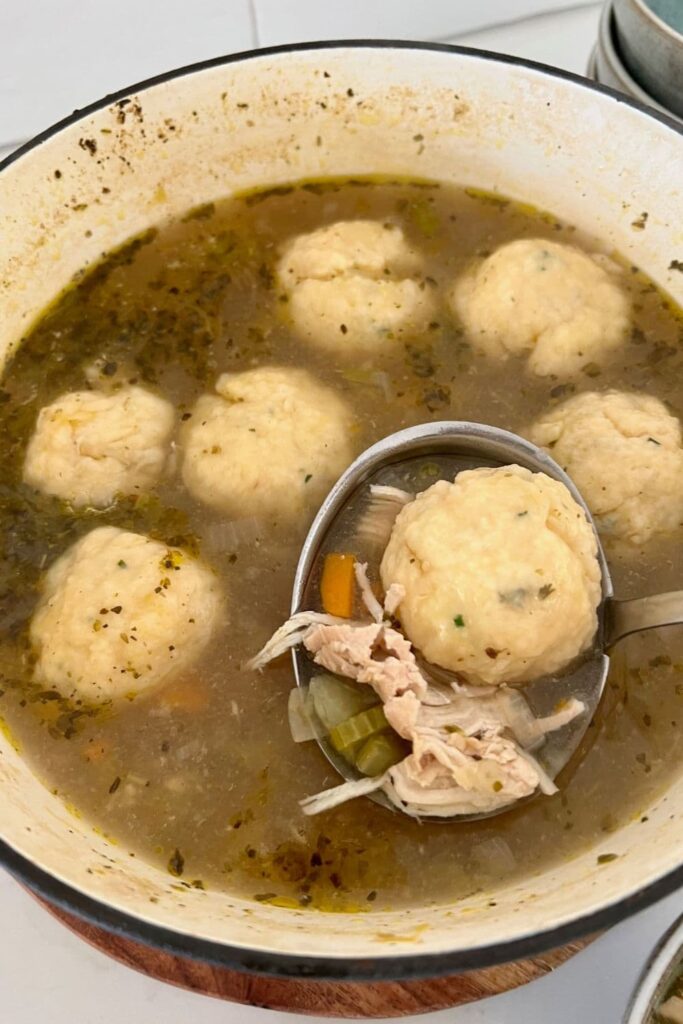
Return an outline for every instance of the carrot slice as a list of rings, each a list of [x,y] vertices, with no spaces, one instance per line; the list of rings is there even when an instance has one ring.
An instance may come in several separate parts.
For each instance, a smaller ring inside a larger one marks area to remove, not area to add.
[[[321,599],[324,611],[330,614],[345,618],[351,618],[353,610],[354,584],[354,570],[355,558],[354,554],[332,553],[325,556],[320,586]]]

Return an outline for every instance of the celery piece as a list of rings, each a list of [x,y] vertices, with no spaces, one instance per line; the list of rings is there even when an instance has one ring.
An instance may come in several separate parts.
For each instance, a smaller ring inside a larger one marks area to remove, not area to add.
[[[312,679],[309,688],[316,714],[327,732],[363,711],[380,703],[377,695],[370,685],[356,683],[348,680],[343,680],[329,674],[321,674]]]
[[[389,768],[405,758],[409,752],[409,745],[404,741],[392,730],[387,730],[370,737],[362,746],[356,758],[356,766],[362,774],[372,777],[384,774]]]
[[[388,727],[382,706],[377,706],[367,709],[342,722],[330,731],[330,740],[334,748],[339,752],[343,752],[354,744],[366,739],[375,733]]]

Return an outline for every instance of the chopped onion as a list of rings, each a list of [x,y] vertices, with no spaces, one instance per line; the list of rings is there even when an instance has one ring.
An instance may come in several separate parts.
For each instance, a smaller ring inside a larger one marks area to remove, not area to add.
[[[661,1020],[667,1024],[683,1024],[683,998],[677,995],[673,995],[657,1008],[657,1015]]]
[[[359,538],[369,541],[379,546],[385,546],[389,539],[396,518],[401,509],[413,499],[414,495],[398,488],[384,485],[370,485],[370,501],[358,525],[357,530]]]
[[[502,876],[509,874],[516,868],[517,862],[508,843],[501,837],[492,837],[476,845],[472,850],[473,858],[487,871]]]
[[[382,371],[377,371],[372,374],[372,383],[382,391],[385,399],[387,402],[391,402],[395,397],[395,393],[388,374]]]
[[[542,793],[546,795],[553,795],[558,792],[558,788],[550,777],[542,767],[540,763],[530,752],[519,745],[515,744],[518,752],[529,764],[533,766],[539,777],[539,787]]]
[[[315,815],[331,809],[343,803],[361,796],[367,795],[378,790],[385,784],[386,774],[381,776],[350,781],[302,800],[300,804],[304,813],[309,816]]]
[[[367,571],[368,567],[367,563],[361,563],[356,561],[354,565],[354,570],[356,582],[362,598],[368,612],[376,623],[382,623],[384,615],[384,610],[382,605],[376,597],[373,591],[367,575]]]
[[[264,537],[266,533],[263,522],[255,517],[250,517],[229,521],[218,521],[211,524],[205,529],[202,536],[207,546],[215,551],[221,551],[232,552],[242,546],[254,544],[254,542]]]
[[[292,738],[295,743],[307,742],[316,738],[316,730],[310,714],[311,708],[311,701],[309,692],[307,687],[295,687],[290,691],[288,701],[288,719]]]
[[[543,739],[544,731],[539,730],[538,723],[527,701],[518,690],[503,687],[498,696],[501,706],[501,710],[508,726],[522,747],[529,749],[534,747]]]

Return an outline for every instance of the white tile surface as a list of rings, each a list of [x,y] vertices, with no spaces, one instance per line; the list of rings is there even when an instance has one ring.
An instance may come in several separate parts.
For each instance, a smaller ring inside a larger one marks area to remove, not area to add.
[[[294,1017],[257,1008],[235,1006],[191,994],[151,980],[109,959],[80,941],[49,916],[8,875],[0,873],[0,917],[4,923],[0,931],[0,1020],[7,1024],[189,1024],[292,1024]],[[652,946],[681,910],[681,896],[673,896],[600,938],[590,947],[551,975],[521,989],[476,1004],[419,1017],[403,1018],[405,1024],[577,1024],[618,1024],[638,974]],[[322,1018],[309,1017],[310,1024],[324,1024]]]
[[[164,71],[216,55],[251,48],[256,42],[251,0],[49,0],[0,0],[0,145],[25,139],[82,106],[138,81]]]
[[[256,45],[302,39],[369,36],[437,38],[525,56],[582,72],[595,37],[599,6],[582,2],[567,10],[569,0],[326,0],[247,0],[117,0],[116,6],[93,0],[0,0],[0,158],[14,142],[25,138],[71,110],[106,93],[173,66]],[[7,874],[0,873],[0,1024],[210,1024],[285,1024],[293,1018],[259,1009],[233,1006],[198,997],[152,981],[117,964],[83,944],[50,918]],[[545,979],[506,995],[456,1010],[428,1016],[432,1024],[619,1024],[632,985],[651,946],[683,907],[679,893],[602,937],[588,950]]]
[[[538,13],[582,6],[592,0],[476,0],[345,0],[341,2],[322,2],[318,0],[254,0],[260,46],[303,40],[316,40],[340,38],[409,38],[438,40]]]
[[[507,25],[459,35],[448,41],[468,46],[501,52],[531,59],[582,74],[586,73],[588,56],[597,37],[601,8],[601,3],[592,3],[576,9],[531,17],[521,22],[514,22]]]

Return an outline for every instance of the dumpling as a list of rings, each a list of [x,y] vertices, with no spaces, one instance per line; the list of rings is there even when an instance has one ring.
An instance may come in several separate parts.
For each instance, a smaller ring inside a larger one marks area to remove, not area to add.
[[[454,482],[438,481],[400,511],[380,565],[384,590],[397,583],[405,591],[397,613],[406,635],[428,661],[466,676],[471,682],[492,684],[530,680],[559,670],[590,645],[597,630],[597,608],[601,595],[601,578],[595,534],[585,514],[564,485],[544,475],[514,465],[460,472]]]
[[[528,353],[528,368],[537,375],[573,376],[590,363],[602,363],[623,340],[629,324],[629,303],[615,272],[607,268],[609,264],[574,247],[542,239],[522,239],[505,244],[455,282],[449,296],[450,305],[464,326],[471,344],[496,360]]]
[[[390,348],[399,340],[424,327],[433,311],[433,301],[428,284],[421,278],[422,258],[410,245],[399,227],[371,220],[355,220],[338,222],[293,239],[284,250],[277,268],[278,277],[289,296],[289,312],[296,330],[303,337],[332,353],[355,357]]]
[[[79,391],[65,394],[41,410],[26,452],[23,473],[26,484],[78,506],[107,507],[118,494],[134,494],[152,487],[164,473],[169,456],[171,438],[174,427],[174,410],[167,401],[138,386],[127,386],[110,393],[95,391]]]
[[[535,443],[547,448],[553,457],[571,476],[594,516],[599,530],[639,545],[656,533],[675,529],[683,520],[683,454],[681,424],[658,399],[646,395],[609,391],[602,393],[588,392],[569,399],[538,419],[528,433]]]
[[[212,571],[180,549],[174,549],[141,535],[108,526],[95,529],[71,546],[46,572],[42,596],[30,624],[30,639],[36,659],[35,679],[69,697],[77,697],[96,703],[140,693],[159,686],[173,674],[189,666],[203,651],[222,618],[224,604],[219,585]]]
[[[200,397],[181,433],[183,480],[194,497],[216,509],[238,517],[258,516],[291,522],[319,501],[352,459],[350,436],[351,418],[345,403],[332,391],[319,383],[303,369],[266,367],[235,374],[223,374],[216,383],[216,394]]]

